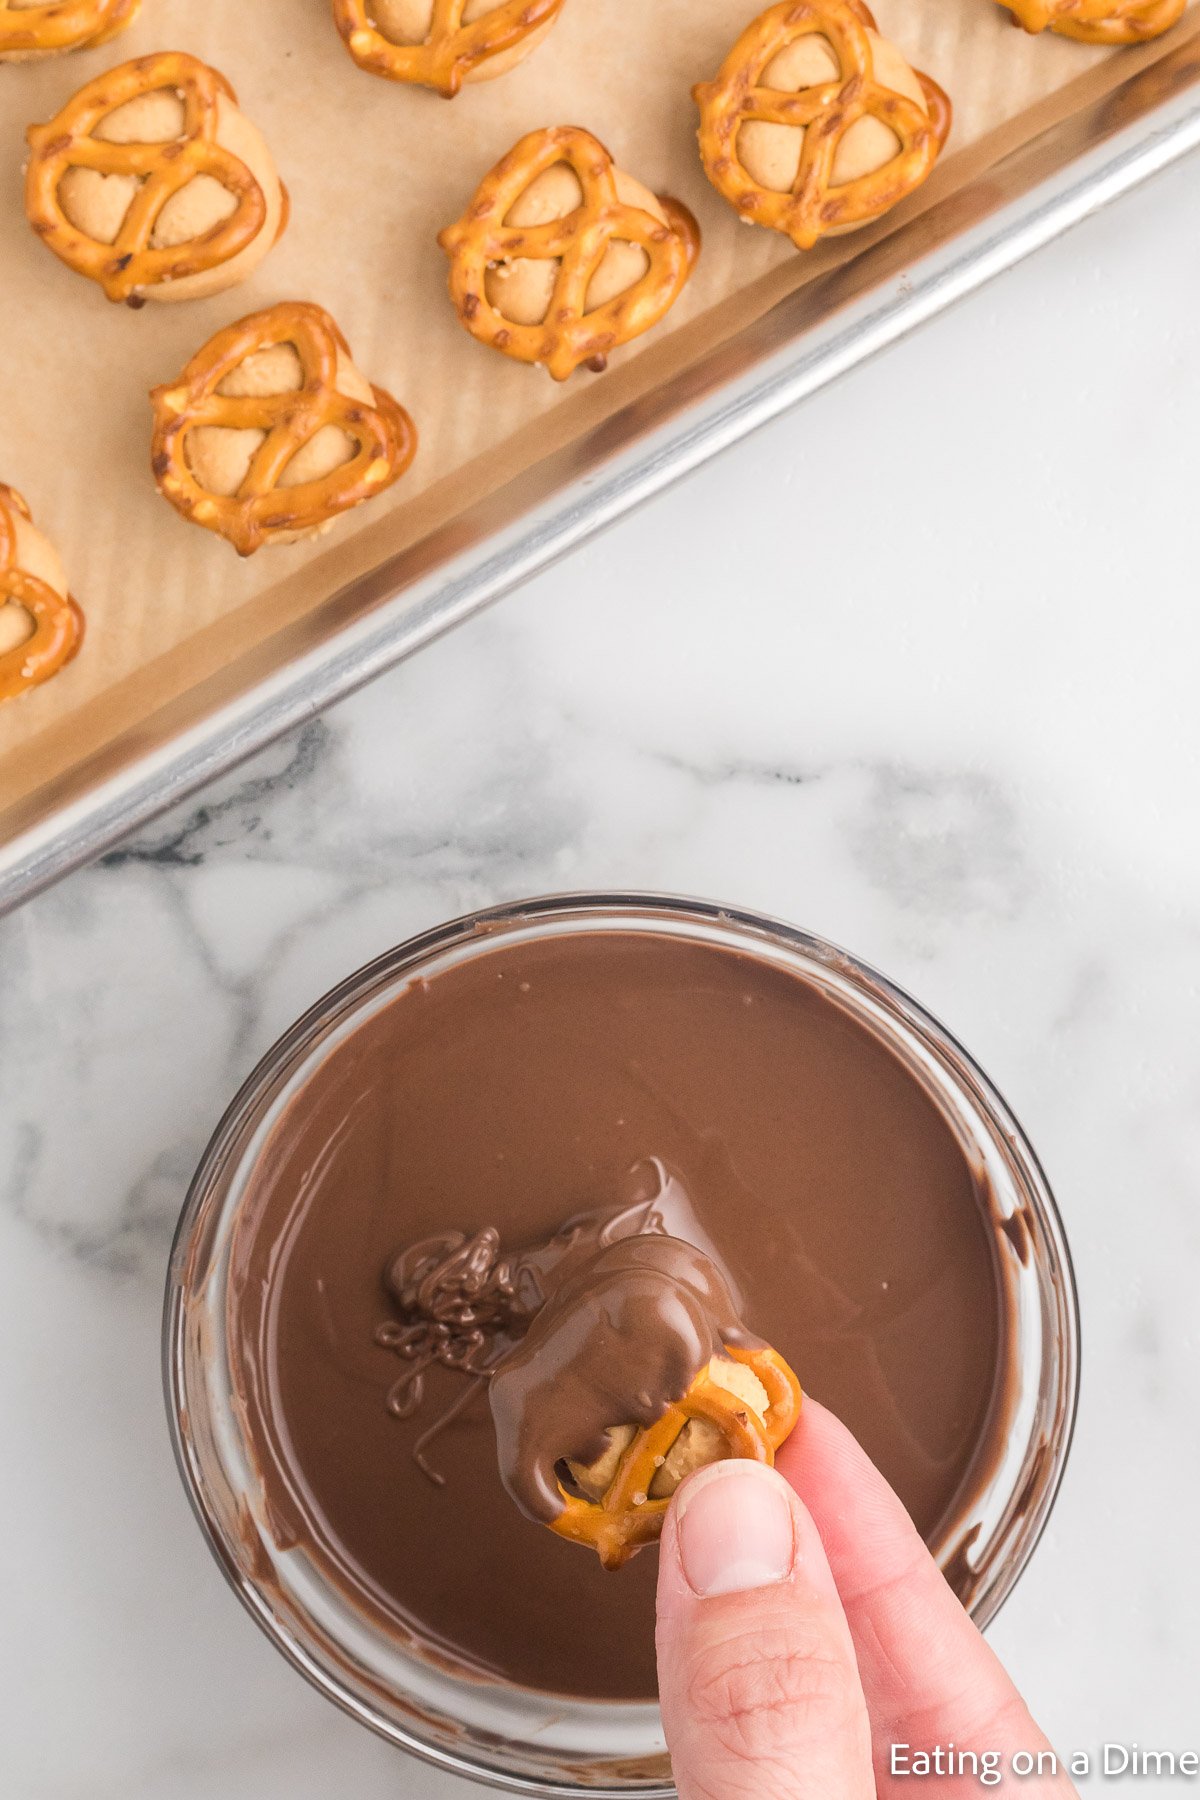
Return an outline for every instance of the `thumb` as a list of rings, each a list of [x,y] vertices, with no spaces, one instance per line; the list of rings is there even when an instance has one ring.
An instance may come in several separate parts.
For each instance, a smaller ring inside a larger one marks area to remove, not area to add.
[[[657,1645],[662,1716],[680,1800],[875,1800],[867,1711],[849,1629],[817,1530],[807,1510],[776,1471],[747,1460],[725,1460],[701,1469],[680,1487],[665,1522],[660,1555]]]

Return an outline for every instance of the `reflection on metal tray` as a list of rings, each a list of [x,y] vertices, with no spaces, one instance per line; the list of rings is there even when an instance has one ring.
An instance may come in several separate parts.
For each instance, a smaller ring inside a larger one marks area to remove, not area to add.
[[[663,357],[661,379],[631,387],[628,402],[514,474],[501,486],[355,577],[316,610],[290,620],[190,691],[165,702],[75,767],[0,804],[0,912],[7,910],[246,756],[493,601],[653,494],[1200,144],[1200,27],[1192,14],[1171,38],[1126,54],[1077,106],[850,259],[774,302],[690,359]]]

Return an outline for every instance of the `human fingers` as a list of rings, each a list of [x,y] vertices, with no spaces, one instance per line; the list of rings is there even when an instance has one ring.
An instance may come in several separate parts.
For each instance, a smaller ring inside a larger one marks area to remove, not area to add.
[[[851,1637],[818,1532],[805,1508],[784,1480],[766,1465],[731,1459],[703,1468],[681,1485],[666,1519],[660,1552],[657,1637],[661,1709],[680,1800],[871,1800],[875,1797],[868,1720]]]
[[[819,1530],[852,1636],[871,1723],[876,1783],[881,1800],[911,1798],[914,1757],[942,1749],[943,1771],[937,1785],[938,1800],[978,1800],[980,1757],[989,1756],[996,1772],[1007,1773],[1017,1752],[1033,1758],[1033,1773],[1021,1780],[1022,1795],[1044,1800],[1064,1800],[1076,1792],[1068,1776],[1057,1771],[1052,1746],[1033,1721],[1019,1693],[946,1582],[894,1492],[847,1429],[820,1405],[807,1399],[798,1426],[779,1453],[776,1464],[803,1500]],[[948,1754],[958,1760],[944,1772]]]

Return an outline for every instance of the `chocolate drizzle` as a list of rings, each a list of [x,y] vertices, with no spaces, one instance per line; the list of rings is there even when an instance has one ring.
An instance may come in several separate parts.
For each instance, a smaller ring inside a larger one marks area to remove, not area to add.
[[[435,1365],[471,1378],[471,1387],[459,1394],[412,1444],[411,1455],[428,1479],[442,1487],[445,1478],[425,1459],[429,1445],[497,1374],[503,1377],[492,1403],[502,1480],[526,1516],[545,1521],[562,1509],[553,1466],[566,1456],[589,1461],[602,1450],[607,1426],[624,1423],[652,1424],[685,1390],[722,1343],[753,1344],[741,1326],[730,1284],[704,1250],[669,1233],[667,1215],[686,1226],[695,1218],[680,1180],[656,1157],[632,1168],[625,1181],[639,1196],[628,1203],[575,1216],[553,1235],[523,1251],[502,1256],[499,1230],[489,1225],[470,1236],[456,1229],[421,1239],[392,1256],[383,1276],[395,1313],[376,1327],[373,1342],[401,1357],[406,1366],[387,1393],[386,1406],[399,1420],[411,1419],[424,1401],[427,1374]]]
[[[389,1391],[386,1405],[398,1418],[407,1419],[418,1410],[424,1397],[426,1372],[435,1364],[474,1377],[486,1377],[504,1339],[518,1335],[522,1319],[528,1321],[517,1292],[517,1275],[510,1260],[499,1258],[499,1232],[489,1226],[470,1238],[454,1230],[424,1239],[397,1254],[386,1272],[385,1284],[396,1300],[397,1315],[377,1326],[375,1343],[396,1353],[408,1365]]]
[[[488,1226],[469,1238],[457,1230],[425,1238],[397,1254],[385,1274],[385,1284],[394,1297],[398,1315],[377,1326],[375,1343],[396,1353],[407,1365],[388,1392],[386,1406],[398,1419],[412,1418],[424,1400],[426,1374],[435,1365],[472,1377],[471,1385],[454,1399],[413,1442],[411,1456],[424,1475],[436,1486],[445,1486],[445,1476],[428,1462],[426,1452],[436,1437],[472,1404],[508,1343],[515,1341],[542,1300],[516,1264],[500,1255],[499,1232]]]

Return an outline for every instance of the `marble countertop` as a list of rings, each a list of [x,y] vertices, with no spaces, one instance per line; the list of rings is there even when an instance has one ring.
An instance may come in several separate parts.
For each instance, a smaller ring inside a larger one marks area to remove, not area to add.
[[[667,888],[758,906],[841,941],[909,987],[968,1043],[1025,1121],[1056,1188],[1077,1262],[1086,1343],[1077,1447],[1047,1536],[991,1635],[1061,1749],[1118,1741],[1196,1746],[1195,1657],[1200,1571],[1181,1528],[1199,1489],[1200,1105],[1195,1019],[1200,982],[1199,645],[1192,527],[1200,392],[1200,189],[1192,160],[703,472],[506,602],[0,925],[0,1379],[7,1444],[0,1496],[0,1789],[15,1800],[300,1800],[464,1794],[343,1718],[287,1668],[228,1593],[193,1524],[171,1460],[159,1389],[159,1310],[168,1243],[189,1175],[226,1099],[277,1033],[338,977],[415,930],[485,902],[586,885]]]

